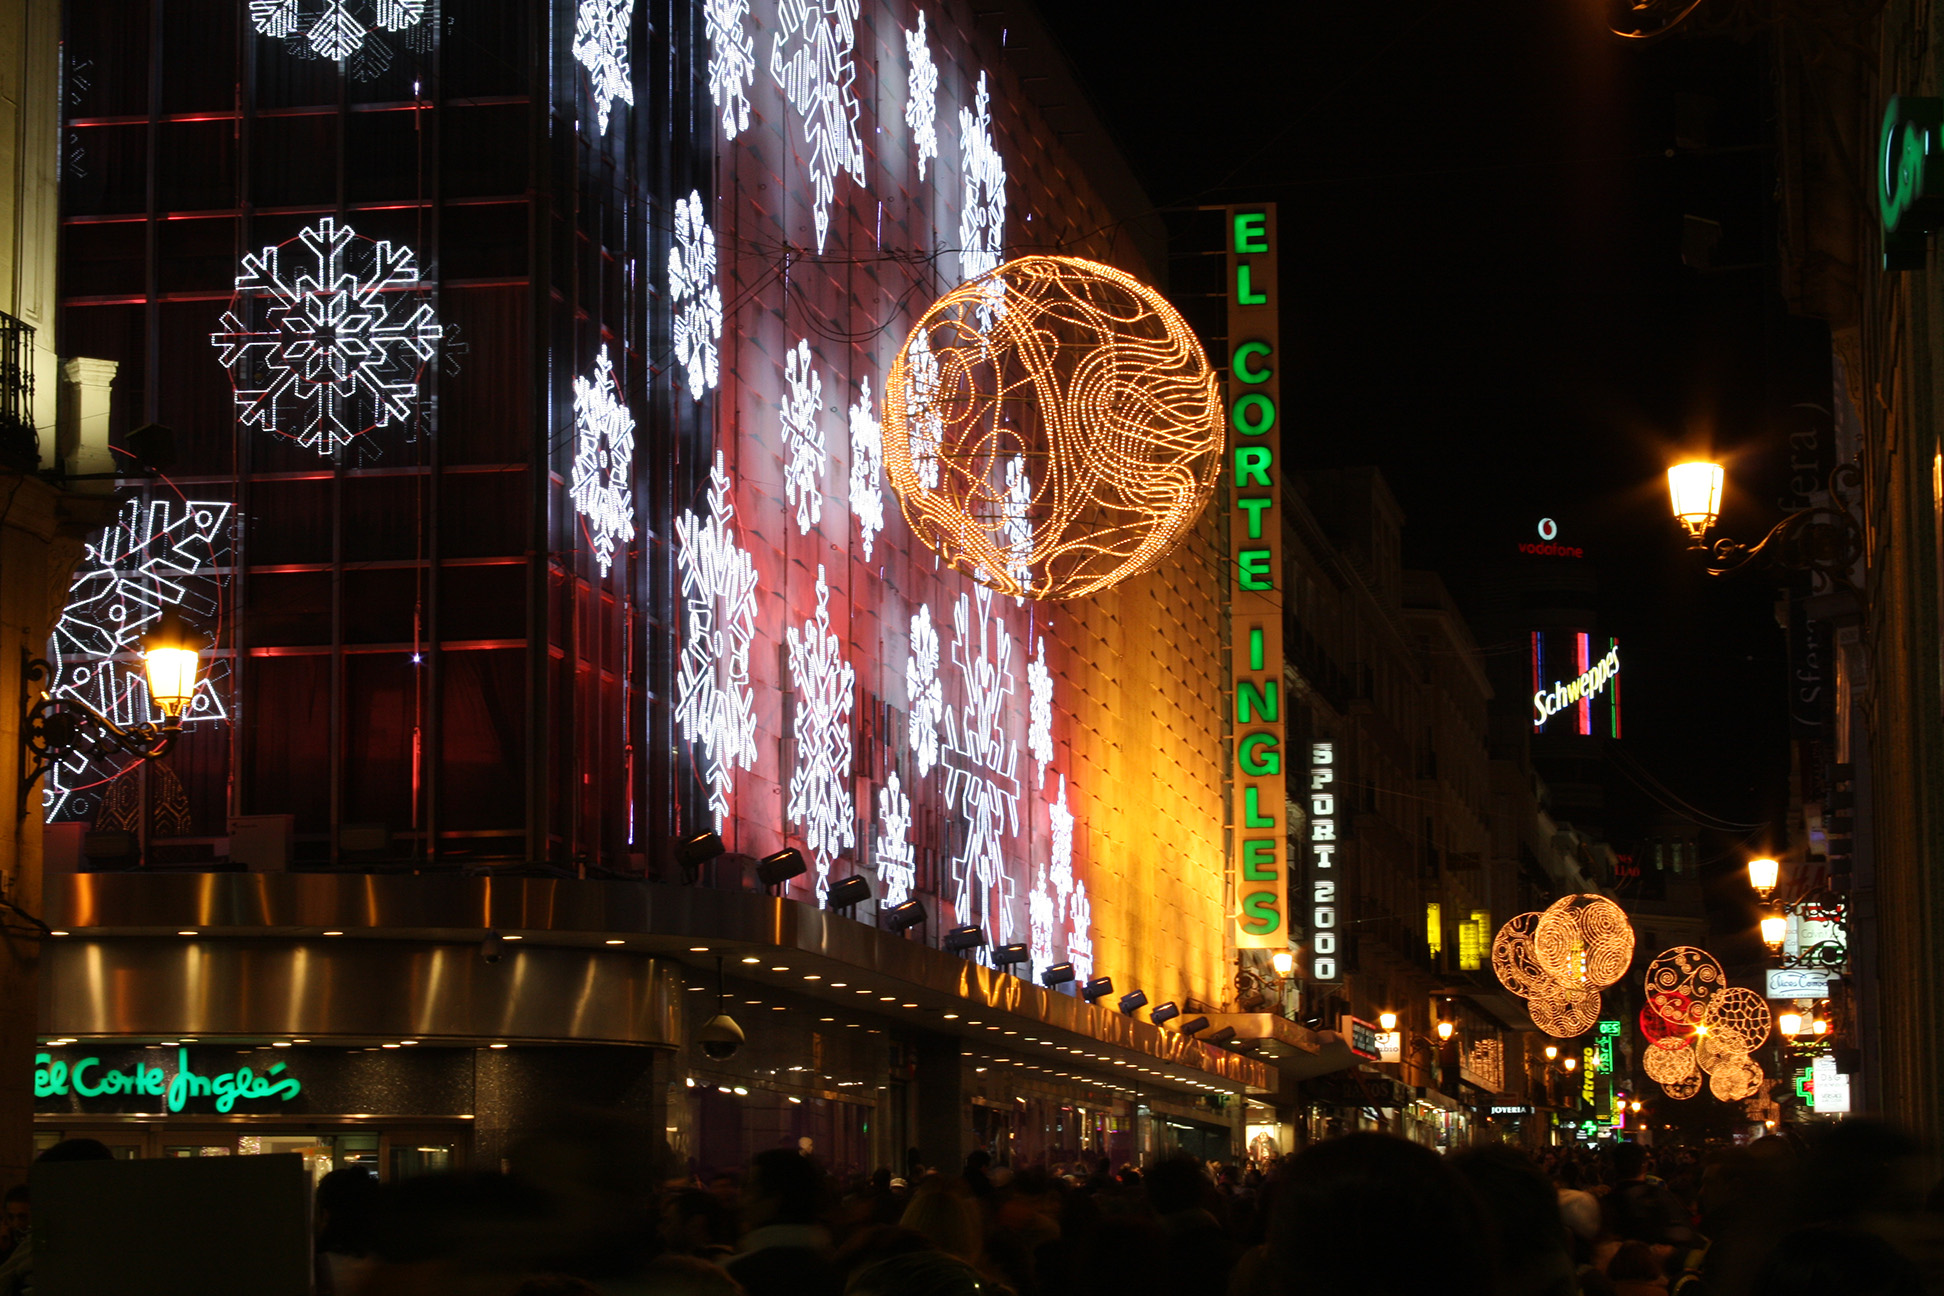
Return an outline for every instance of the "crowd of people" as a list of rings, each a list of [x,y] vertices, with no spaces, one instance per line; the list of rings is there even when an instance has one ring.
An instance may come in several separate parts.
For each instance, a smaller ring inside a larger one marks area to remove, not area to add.
[[[960,1168],[839,1183],[795,1147],[760,1152],[740,1173],[670,1181],[655,1173],[656,1149],[632,1125],[579,1121],[525,1140],[510,1152],[503,1173],[459,1172],[381,1184],[362,1168],[333,1171],[317,1185],[316,1289],[327,1296],[1117,1296],[1905,1296],[1944,1293],[1944,1192],[1927,1184],[1928,1164],[1914,1144],[1885,1127],[1859,1121],[1698,1152],[1621,1143],[1531,1155],[1502,1143],[1445,1154],[1385,1134],[1357,1133],[1316,1143],[1264,1171],[1173,1158],[1140,1169],[1101,1162],[1013,1171],[977,1151]],[[6,1195],[11,1257],[0,1253],[0,1296],[31,1291],[28,1197],[23,1190]]]

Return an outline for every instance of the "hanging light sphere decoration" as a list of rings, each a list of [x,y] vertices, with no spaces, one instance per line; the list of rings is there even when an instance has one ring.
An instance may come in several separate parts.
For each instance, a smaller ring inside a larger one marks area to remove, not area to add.
[[[1223,412],[1216,373],[1191,329],[1162,294],[1116,268],[1079,258],[1037,255],[1012,260],[940,297],[916,324],[893,362],[884,393],[882,433],[885,470],[913,533],[952,567],[999,592],[1049,601],[1083,597],[1154,568],[1182,541],[1213,495],[1224,448]]]
[[[1648,1007],[1677,1025],[1690,1026],[1704,1021],[1709,1001],[1726,986],[1726,975],[1720,963],[1698,947],[1678,946],[1664,951],[1649,962],[1644,979]]]
[[[1554,902],[1543,912],[1532,933],[1533,957],[1545,971],[1566,985],[1595,988],[1612,985],[1623,977],[1632,958],[1635,934],[1622,907],[1598,895],[1571,895]]]
[[[1491,951],[1493,970],[1507,990],[1523,998],[1530,998],[1551,986],[1551,978],[1533,956],[1532,935],[1542,915],[1536,911],[1517,915],[1507,921],[1496,934]]]
[[[1751,989],[1737,986],[1727,988],[1709,1001],[1706,1019],[1708,1037],[1723,1049],[1745,1054],[1750,1053],[1768,1038],[1772,1022],[1771,1010],[1763,997]]]
[[[1684,1046],[1678,1049],[1655,1047],[1643,1051],[1641,1059],[1642,1068],[1650,1078],[1664,1085],[1676,1083],[1695,1073],[1697,1068],[1694,1050]]]

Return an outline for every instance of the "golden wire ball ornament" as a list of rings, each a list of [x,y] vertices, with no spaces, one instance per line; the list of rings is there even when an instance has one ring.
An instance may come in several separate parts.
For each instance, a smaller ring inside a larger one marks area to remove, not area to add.
[[[1643,1036],[1651,1046],[1674,1048],[1688,1047],[1692,1039],[1692,1029],[1663,1016],[1651,1007],[1643,1006],[1639,1013],[1639,1025]],[[1681,996],[1669,996],[1674,1002],[1670,1003],[1670,1010],[1685,1012],[1686,1000]]]
[[[1709,1075],[1709,1089],[1716,1098],[1725,1102],[1738,1102],[1754,1096],[1764,1085],[1766,1077],[1759,1065],[1745,1054],[1737,1054],[1723,1060]]]
[[[1507,921],[1495,935],[1491,955],[1493,969],[1501,983],[1508,991],[1523,998],[1528,998],[1554,981],[1533,957],[1531,937],[1541,916],[1538,911],[1516,915]]]
[[[1708,1001],[1726,985],[1726,975],[1719,962],[1705,951],[1696,947],[1678,946],[1664,951],[1649,962],[1644,978],[1647,1005],[1675,1025],[1692,1026],[1704,1020]]]
[[[1697,1069],[1687,1076],[1675,1081],[1663,1082],[1663,1090],[1671,1098],[1678,1100],[1690,1099],[1698,1095],[1707,1078]]]
[[[1536,1026],[1547,1035],[1562,1039],[1574,1037],[1588,1032],[1599,1018],[1602,1008],[1602,996],[1597,989],[1575,987],[1554,983],[1537,991],[1527,999],[1529,1012]]]
[[[1719,1067],[1731,1063],[1735,1058],[1745,1056],[1745,1052],[1738,1047],[1734,1039],[1720,1036],[1710,1030],[1698,1032],[1694,1046],[1696,1064],[1702,1072],[1711,1073]]]
[[[1642,1051],[1641,1063],[1643,1069],[1650,1078],[1663,1084],[1677,1082],[1695,1073],[1697,1069],[1694,1050],[1684,1046],[1677,1049],[1652,1047]]]
[[[1052,601],[1086,596],[1155,567],[1183,540],[1212,497],[1223,460],[1224,416],[1216,373],[1193,331],[1163,295],[1117,268],[1079,258],[1037,255],[1015,259],[941,297],[917,322],[894,361],[883,393],[883,465],[910,527],[946,564],[1001,593]]]
[[[1722,1048],[1749,1054],[1767,1039],[1772,1023],[1772,1014],[1765,999],[1752,990],[1739,986],[1726,988],[1708,1002],[1705,1023],[1708,1028],[1708,1038],[1717,1041]]]
[[[1634,932],[1623,908],[1603,896],[1578,894],[1557,900],[1544,911],[1534,929],[1532,939],[1535,961],[1555,978],[1568,984],[1600,988],[1612,985],[1624,976],[1633,954]]]

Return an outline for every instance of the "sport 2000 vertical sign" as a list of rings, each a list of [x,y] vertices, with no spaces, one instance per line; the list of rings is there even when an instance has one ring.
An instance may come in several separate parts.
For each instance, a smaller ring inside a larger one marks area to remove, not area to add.
[[[1225,208],[1229,344],[1228,405],[1231,455],[1229,603],[1235,759],[1232,813],[1237,943],[1240,948],[1286,948],[1291,938],[1287,909],[1288,871],[1285,734],[1283,708],[1283,580],[1280,506],[1279,345],[1275,206]]]

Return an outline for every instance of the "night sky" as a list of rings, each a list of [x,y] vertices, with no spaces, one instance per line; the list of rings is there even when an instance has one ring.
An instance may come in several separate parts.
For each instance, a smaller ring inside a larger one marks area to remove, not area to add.
[[[1702,32],[1640,47],[1602,33],[1595,4],[1516,0],[1491,5],[1405,0],[1385,5],[1046,3],[1042,10],[1157,207],[1272,199],[1280,204],[1284,312],[1286,452],[1298,467],[1374,463],[1383,470],[1406,511],[1406,560],[1463,586],[1465,570],[1506,553],[1548,515],[1599,567],[1607,627],[1624,645],[1628,752],[1680,795],[1729,822],[1779,821],[1787,793],[1782,641],[1771,582],[1706,580],[1687,559],[1668,513],[1663,469],[1689,447],[1729,455],[1730,530],[1751,541],[1775,520],[1788,404],[1829,395],[1812,325],[1787,319],[1775,286],[1765,48]],[[1721,222],[1710,271],[1681,264],[1684,214]],[[1704,839],[1722,874],[1742,862],[1732,836]]]

